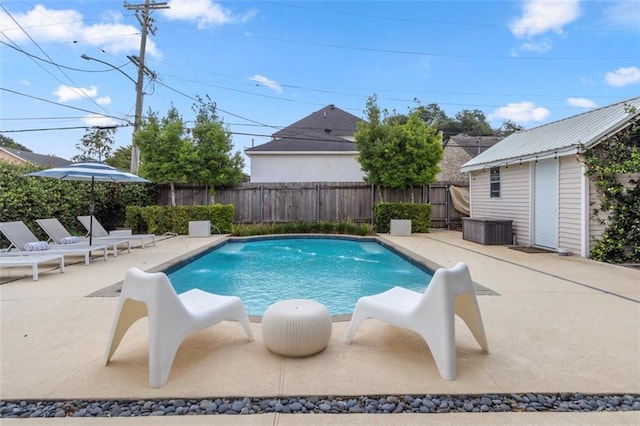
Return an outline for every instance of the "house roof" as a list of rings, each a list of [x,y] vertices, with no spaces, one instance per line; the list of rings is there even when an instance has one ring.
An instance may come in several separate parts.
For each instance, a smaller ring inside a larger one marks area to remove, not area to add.
[[[50,155],[38,154],[33,152],[18,150],[10,148],[4,147],[0,147],[0,149],[5,151],[16,157],[25,161],[39,166],[56,167],[64,166],[72,163],[71,161],[58,157]]]
[[[640,117],[640,96],[625,101],[592,110],[587,112],[510,135],[494,146],[483,153],[468,161],[461,168],[461,172],[468,172],[476,170],[521,162],[525,162],[581,152],[592,147],[608,137],[626,127],[634,117]],[[627,111],[629,106],[637,108],[633,114]]]
[[[355,152],[356,150],[353,136],[356,132],[358,123],[361,119],[331,104],[284,128],[273,134],[270,142],[244,150],[247,154],[283,152]]]
[[[497,136],[470,136],[466,134],[459,134],[450,137],[447,142],[445,148],[452,147],[458,147],[463,149],[470,157],[474,157],[484,152],[496,144],[505,137]]]

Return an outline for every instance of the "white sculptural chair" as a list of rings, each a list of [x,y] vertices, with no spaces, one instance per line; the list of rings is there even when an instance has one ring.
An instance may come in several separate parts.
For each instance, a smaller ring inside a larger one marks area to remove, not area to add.
[[[226,296],[209,293],[198,289],[193,289],[178,295],[164,273],[148,273],[136,268],[130,268],[126,274],[104,360],[106,366],[126,332],[139,319],[148,316],[149,330],[149,383],[152,388],[159,388],[166,384],[178,347],[188,334],[214,325],[224,320],[232,320],[240,322],[249,339],[254,341],[248,317],[240,298],[233,296]]]
[[[357,303],[345,341],[349,344],[363,319],[372,318],[403,328],[415,331],[425,340],[430,349],[441,377],[446,380],[453,380],[457,377],[455,338],[455,314],[464,321],[483,350],[488,353],[488,344],[474,288],[467,265],[462,262],[449,269],[440,268],[436,271],[424,294],[400,287],[396,287],[379,294],[361,297]]]

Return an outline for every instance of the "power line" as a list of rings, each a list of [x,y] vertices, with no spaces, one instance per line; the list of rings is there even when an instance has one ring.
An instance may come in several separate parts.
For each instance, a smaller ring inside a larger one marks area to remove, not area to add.
[[[68,105],[35,96],[15,91],[4,87],[0,87],[0,90],[26,97],[48,103],[63,107],[93,114],[109,118],[112,118],[121,121],[129,121],[122,118],[100,112],[97,112],[81,108]]]
[[[4,6],[5,5],[0,4],[0,6],[3,10],[31,41],[49,60],[53,65],[57,67],[60,72],[77,88],[81,87],[58,65],[31,36],[21,25],[9,12]],[[87,99],[101,109],[106,112],[106,109],[97,103],[94,99],[89,96],[81,89],[79,95]],[[62,81],[60,80],[53,74],[36,62],[41,68],[62,84]],[[72,89],[73,91],[77,93],[73,87]],[[30,57],[30,59],[34,59]]]

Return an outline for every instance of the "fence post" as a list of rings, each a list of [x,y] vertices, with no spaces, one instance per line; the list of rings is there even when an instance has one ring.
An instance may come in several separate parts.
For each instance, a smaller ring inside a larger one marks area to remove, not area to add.
[[[316,185],[317,198],[316,209],[316,221],[319,223],[321,219],[321,208],[320,204],[321,200],[320,195],[320,185],[318,182]]]
[[[264,196],[263,185],[260,185],[260,223],[263,223],[264,221]]]

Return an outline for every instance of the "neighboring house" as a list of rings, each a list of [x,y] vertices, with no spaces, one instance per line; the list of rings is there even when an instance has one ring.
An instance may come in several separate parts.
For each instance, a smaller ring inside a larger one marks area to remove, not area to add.
[[[247,149],[245,153],[250,159],[250,177],[252,183],[283,182],[363,182],[364,174],[357,159],[358,152],[355,147],[354,136],[357,130],[357,126],[361,119],[332,105],[328,105],[291,125],[273,134],[270,142]]]
[[[544,247],[554,250],[562,248],[573,254],[588,258],[593,239],[603,234],[604,226],[591,216],[593,209],[600,204],[594,185],[585,175],[585,167],[579,155],[622,130],[640,116],[640,96],[621,102],[596,109],[568,118],[510,135],[490,149],[470,160],[461,167],[461,172],[470,173],[470,203],[471,217],[512,220],[514,234],[519,245],[530,245]],[[627,112],[627,106],[635,107],[636,111],[632,113]]]
[[[29,163],[40,166],[51,167],[58,167],[67,165],[71,163],[71,161],[62,158],[49,155],[45,155],[41,154],[4,147],[0,147],[0,160],[4,160],[16,164],[24,164]]]
[[[504,138],[503,137],[491,136],[471,136],[464,134],[459,134],[449,138],[444,147],[443,154],[443,158],[439,164],[441,172],[436,176],[436,180],[440,182],[467,182],[469,179],[468,174],[460,172],[460,167],[469,160],[484,152]]]

